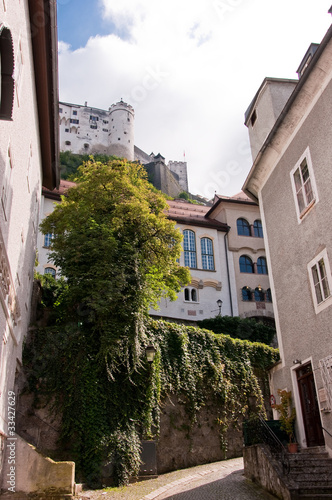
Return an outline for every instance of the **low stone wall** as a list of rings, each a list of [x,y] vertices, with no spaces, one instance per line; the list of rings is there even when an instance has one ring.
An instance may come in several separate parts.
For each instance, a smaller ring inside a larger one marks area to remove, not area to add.
[[[75,478],[75,466],[74,462],[56,462],[38,453],[34,447],[15,434],[15,438],[7,439],[5,447],[6,452],[5,455],[3,475],[1,487],[1,493],[8,494],[13,498],[25,498],[29,495],[33,495],[37,498],[65,498],[74,494]]]
[[[247,478],[261,485],[266,490],[280,499],[285,500],[291,500],[291,495],[286,485],[286,477],[285,480],[278,465],[273,458],[266,446],[258,444],[260,445],[247,446],[243,449],[244,469],[244,473]]]

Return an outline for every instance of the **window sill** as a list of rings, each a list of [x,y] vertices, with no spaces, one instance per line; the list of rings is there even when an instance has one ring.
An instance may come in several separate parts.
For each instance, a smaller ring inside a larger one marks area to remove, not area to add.
[[[314,198],[307,206],[299,215],[299,219],[302,220],[315,204],[316,202],[316,201]]]

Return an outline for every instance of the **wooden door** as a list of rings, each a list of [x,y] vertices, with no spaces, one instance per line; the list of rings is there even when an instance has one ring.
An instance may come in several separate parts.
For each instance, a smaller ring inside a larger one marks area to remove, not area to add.
[[[308,364],[297,370],[297,379],[302,411],[303,420],[308,448],[309,447],[314,446],[320,446],[325,444],[321,423],[316,391],[312,369],[312,365]]]

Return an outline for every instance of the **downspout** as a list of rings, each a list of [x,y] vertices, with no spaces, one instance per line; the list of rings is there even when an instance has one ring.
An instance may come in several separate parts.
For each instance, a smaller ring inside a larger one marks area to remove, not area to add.
[[[229,266],[228,255],[228,244],[227,239],[229,228],[228,230],[224,236],[225,253],[226,257],[226,266],[227,272],[228,286],[230,299],[231,313],[232,318],[233,316],[233,311],[232,296],[230,280]]]

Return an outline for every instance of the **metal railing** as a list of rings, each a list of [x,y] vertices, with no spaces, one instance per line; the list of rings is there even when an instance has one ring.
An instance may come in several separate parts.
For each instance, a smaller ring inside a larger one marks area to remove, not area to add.
[[[259,415],[257,419],[246,423],[245,436],[245,444],[250,445],[263,443],[268,445],[272,454],[282,466],[283,474],[288,475],[290,471],[290,463],[287,451],[285,447],[280,440],[267,423],[263,418]]]

